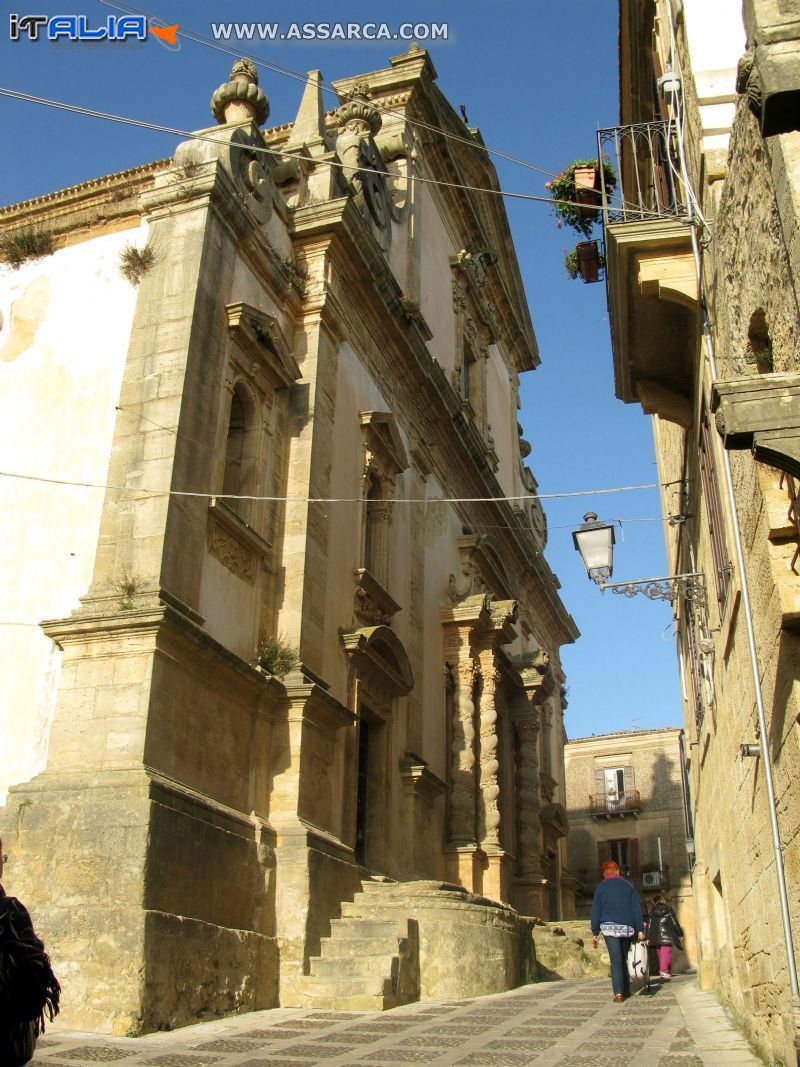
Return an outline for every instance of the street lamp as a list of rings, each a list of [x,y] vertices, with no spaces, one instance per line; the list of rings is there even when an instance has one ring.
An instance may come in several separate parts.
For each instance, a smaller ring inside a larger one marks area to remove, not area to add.
[[[613,571],[613,548],[615,541],[613,525],[598,520],[595,513],[590,512],[584,515],[584,521],[572,534],[575,548],[579,551],[589,578],[602,587],[605,581],[610,578]]]
[[[576,549],[580,554],[588,576],[604,592],[608,590],[615,594],[632,598],[640,593],[652,600],[663,600],[672,603],[678,599],[685,599],[703,605],[705,596],[704,577],[700,572],[612,583],[607,581],[613,571],[613,547],[615,543],[613,525],[599,521],[595,513],[587,513],[582,524],[573,533],[573,541]]]

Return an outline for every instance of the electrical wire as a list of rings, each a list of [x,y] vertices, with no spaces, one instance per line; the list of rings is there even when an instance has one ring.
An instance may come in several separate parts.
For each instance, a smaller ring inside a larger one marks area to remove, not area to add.
[[[0,96],[6,97],[100,119],[188,139],[206,141],[216,144],[222,143],[220,138],[131,118],[37,96],[0,86]],[[416,175],[405,175],[402,180],[468,191],[549,204],[572,203],[534,195],[448,182]],[[297,158],[294,153],[253,145],[246,145],[247,151],[280,158]],[[324,165],[356,173],[364,171],[362,167],[350,166],[334,160],[314,160],[315,165]]]
[[[361,504],[370,502],[367,497],[322,497],[240,494],[233,494],[209,491],[200,492],[192,491],[149,489],[144,487],[115,485],[104,483],[85,482],[0,470],[0,477],[72,487],[109,490],[130,493],[142,493],[152,496],[170,496],[196,498],[291,503],[328,504],[344,503]],[[570,491],[489,497],[437,497],[395,498],[393,502],[398,504],[471,503],[498,503],[539,500],[559,499],[663,488],[673,483],[667,482]]]
[[[93,118],[109,121],[192,140],[207,141],[214,144],[222,143],[220,138],[208,135],[114,114],[37,96],[23,91],[0,87],[0,96],[49,107]],[[409,174],[400,177],[407,182],[419,182],[430,185],[478,193],[485,193],[506,198],[555,205],[575,206],[573,202],[535,195],[456,183]],[[296,153],[247,144],[247,151],[279,158],[297,158]],[[344,171],[359,173],[363,171],[364,167],[350,166],[336,160],[315,159],[314,164],[338,168]],[[592,210],[607,213],[615,208],[598,206]],[[659,213],[648,212],[654,216]]]

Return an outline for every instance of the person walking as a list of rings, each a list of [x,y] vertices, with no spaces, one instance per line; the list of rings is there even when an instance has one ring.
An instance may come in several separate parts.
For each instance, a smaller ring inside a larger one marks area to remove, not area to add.
[[[642,911],[633,885],[620,876],[618,865],[609,859],[600,869],[604,879],[595,890],[592,904],[591,923],[594,945],[596,949],[602,932],[609,953],[613,994],[613,1001],[619,1003],[630,995],[630,981],[627,968],[627,953],[633,938],[645,939]]]
[[[35,1050],[36,1040],[45,1027],[45,1013],[52,1019],[59,1009],[60,986],[52,971],[43,943],[35,934],[29,913],[22,903],[14,897],[8,896],[0,881],[0,1064],[4,1067],[21,1067],[31,1059]],[[0,880],[7,859],[0,838]]]
[[[659,975],[662,980],[669,980],[671,976],[671,951],[673,944],[681,950],[684,933],[678,921],[675,910],[660,896],[654,899],[650,917],[648,936],[649,944],[655,948],[658,956]]]

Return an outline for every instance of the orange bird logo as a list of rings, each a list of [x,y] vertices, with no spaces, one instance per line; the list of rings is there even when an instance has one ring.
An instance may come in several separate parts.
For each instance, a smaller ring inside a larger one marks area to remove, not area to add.
[[[177,43],[177,32],[180,24],[176,24],[169,26],[161,26],[151,25],[149,28],[150,33],[171,45],[175,46]]]

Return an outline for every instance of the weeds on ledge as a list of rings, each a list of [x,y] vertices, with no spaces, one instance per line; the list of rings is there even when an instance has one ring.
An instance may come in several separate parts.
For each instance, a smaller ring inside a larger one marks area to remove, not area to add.
[[[49,230],[35,229],[30,226],[0,235],[0,261],[6,263],[16,270],[24,263],[30,260],[40,259],[53,253],[53,232]]]
[[[253,663],[268,673],[281,678],[299,664],[299,650],[280,636],[259,639]]]

